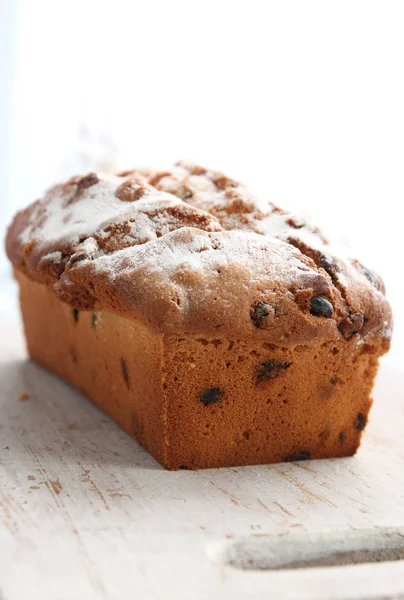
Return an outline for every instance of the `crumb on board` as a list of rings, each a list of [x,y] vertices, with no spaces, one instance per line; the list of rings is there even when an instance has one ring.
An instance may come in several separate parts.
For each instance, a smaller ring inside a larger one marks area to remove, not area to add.
[[[30,397],[28,393],[24,392],[20,392],[17,394],[17,398],[22,401],[24,400],[28,400]]]

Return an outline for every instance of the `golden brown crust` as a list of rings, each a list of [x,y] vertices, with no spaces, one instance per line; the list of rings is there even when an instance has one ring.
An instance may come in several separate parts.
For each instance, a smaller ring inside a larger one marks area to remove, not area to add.
[[[6,246],[8,255],[14,266],[33,280],[47,284],[59,298],[77,308],[105,310],[140,319],[162,331],[182,331],[190,333],[218,333],[242,339],[260,339],[287,347],[309,340],[341,338],[349,341],[354,335],[359,340],[382,336],[384,352],[388,347],[391,328],[391,310],[383,295],[380,279],[356,261],[352,261],[334,250],[319,230],[278,208],[253,196],[244,185],[220,173],[182,162],[172,170],[163,172],[133,171],[116,176],[98,174],[76,177],[51,189],[44,198],[17,214],[8,231]]]

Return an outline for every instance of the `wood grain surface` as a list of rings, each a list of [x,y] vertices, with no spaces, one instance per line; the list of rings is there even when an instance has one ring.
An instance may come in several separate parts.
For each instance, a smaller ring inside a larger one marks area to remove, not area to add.
[[[165,471],[129,437],[73,389],[27,360],[20,327],[16,316],[0,319],[0,588],[4,600],[151,599],[236,599],[247,598],[292,599],[404,598],[404,484],[404,429],[403,376],[384,364],[375,389],[376,401],[361,449],[355,458],[190,472]],[[353,564],[356,555],[365,564]]]

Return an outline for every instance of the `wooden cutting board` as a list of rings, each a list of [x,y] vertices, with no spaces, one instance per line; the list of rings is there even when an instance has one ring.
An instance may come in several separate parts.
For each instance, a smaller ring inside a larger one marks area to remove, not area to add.
[[[18,320],[0,318],[0,326],[0,590],[5,600],[152,599],[243,599],[247,598],[292,599],[404,598],[404,426],[403,375],[383,365],[375,391],[376,401],[361,449],[354,458],[192,472],[166,472],[114,424],[74,390],[27,360]]]

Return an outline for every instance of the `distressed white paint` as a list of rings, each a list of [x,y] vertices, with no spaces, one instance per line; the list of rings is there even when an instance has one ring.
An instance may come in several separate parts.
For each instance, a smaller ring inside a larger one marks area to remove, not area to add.
[[[225,540],[266,533],[277,541],[279,535],[307,535],[310,540],[340,538],[348,531],[348,540],[364,529],[377,534],[381,527],[404,528],[404,404],[401,396],[402,382],[398,374],[384,366],[376,390],[376,404],[360,451],[356,458],[193,472],[165,472],[148,454],[77,392],[27,361],[20,329],[16,319],[0,317],[0,587],[6,600],[67,600],[108,598],[146,600],[175,598],[179,600],[267,598],[294,599],[389,598],[404,595],[404,562],[288,571],[242,571],[224,565],[219,549]],[[25,401],[17,398],[23,391],[30,396]]]

